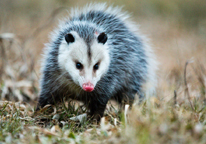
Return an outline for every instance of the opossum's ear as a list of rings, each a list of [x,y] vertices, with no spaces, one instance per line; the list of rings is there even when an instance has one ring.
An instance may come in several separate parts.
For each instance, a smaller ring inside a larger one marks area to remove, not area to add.
[[[103,32],[104,33],[100,33],[97,39],[98,39],[98,42],[101,43],[105,44],[107,40],[107,35]]]
[[[65,39],[67,43],[71,43],[75,41],[75,40],[72,34],[70,33],[69,33],[65,35]]]

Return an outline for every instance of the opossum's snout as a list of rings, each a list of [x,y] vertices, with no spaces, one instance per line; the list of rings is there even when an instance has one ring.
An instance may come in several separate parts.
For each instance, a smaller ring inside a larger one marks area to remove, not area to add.
[[[94,85],[92,83],[88,82],[89,83],[84,83],[82,86],[83,90],[87,92],[92,92],[94,89]]]

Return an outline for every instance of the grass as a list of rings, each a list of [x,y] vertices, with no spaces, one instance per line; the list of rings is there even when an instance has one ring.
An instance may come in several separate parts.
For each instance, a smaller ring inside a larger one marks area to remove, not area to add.
[[[38,83],[41,74],[39,72],[41,55],[44,43],[48,42],[48,34],[58,22],[58,18],[65,15],[66,6],[70,7],[74,5],[84,5],[85,1],[79,0],[77,2],[67,1],[42,1],[28,2],[24,0],[8,2],[0,1],[0,56],[2,59],[0,65],[0,143],[206,143],[206,69],[205,65],[206,43],[206,30],[204,27],[206,16],[205,1],[201,0],[195,1],[190,0],[186,3],[182,0],[176,0],[169,2],[157,0],[137,1],[112,1],[117,5],[126,4],[125,9],[133,13],[133,17],[141,26],[141,31],[149,35],[159,62],[157,93],[156,97],[152,97],[139,105],[135,102],[131,110],[120,113],[115,103],[111,102],[107,107],[104,117],[99,125],[88,119],[80,119],[86,112],[85,108],[81,103],[74,101],[68,101],[54,107],[48,106],[41,111],[41,113],[34,115],[34,110],[39,92]],[[191,62],[185,67],[187,61]],[[4,36],[8,32],[12,34]]]
[[[32,115],[32,109],[27,109],[28,105],[21,104],[21,107],[14,103],[10,102],[5,102],[1,106],[1,125],[0,140],[8,143],[12,142],[37,143],[44,143],[45,141],[51,143],[64,143],[68,142],[87,143],[109,143],[107,142],[116,143],[190,143],[205,142],[206,118],[205,119],[206,109],[205,104],[195,99],[191,102],[195,105],[195,111],[193,111],[189,103],[174,104],[173,101],[166,102],[157,98],[152,98],[149,100],[144,102],[140,105],[134,105],[131,111],[127,112],[127,123],[125,123],[123,119],[119,119],[120,115],[111,110],[107,110],[99,126],[87,120],[80,122],[70,120],[71,116],[75,116],[79,113],[72,112],[74,107],[70,107],[71,109],[58,108],[55,113],[49,113],[43,112],[34,118]],[[118,122],[117,124],[113,123],[115,118]],[[79,106],[76,111],[79,110]]]

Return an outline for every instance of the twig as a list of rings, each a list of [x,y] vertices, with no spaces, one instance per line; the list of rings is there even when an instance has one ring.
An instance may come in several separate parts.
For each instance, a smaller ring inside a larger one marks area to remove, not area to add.
[[[195,111],[195,110],[190,99],[190,95],[189,90],[187,85],[186,72],[187,65],[193,61],[190,60],[185,63],[184,76],[185,90],[185,96],[187,94],[189,102],[190,102],[190,105],[193,111]]]
[[[177,103],[177,94],[175,89],[174,91],[174,105],[178,104]]]

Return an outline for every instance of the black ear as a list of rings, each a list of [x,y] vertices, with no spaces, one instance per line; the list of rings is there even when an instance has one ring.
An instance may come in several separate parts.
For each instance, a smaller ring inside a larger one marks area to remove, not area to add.
[[[100,34],[97,39],[98,39],[98,42],[101,43],[105,44],[107,40],[107,35],[103,32],[104,33],[100,33]]]
[[[65,39],[67,43],[71,43],[75,41],[75,40],[72,34],[70,33],[65,35]]]

